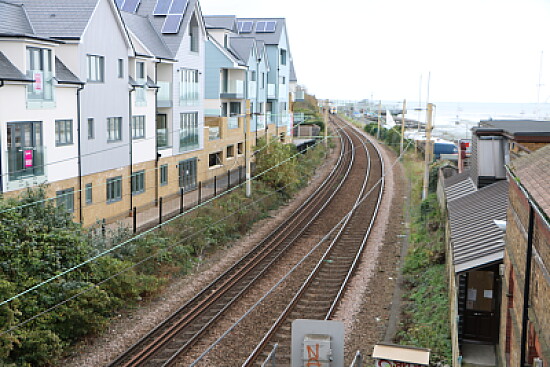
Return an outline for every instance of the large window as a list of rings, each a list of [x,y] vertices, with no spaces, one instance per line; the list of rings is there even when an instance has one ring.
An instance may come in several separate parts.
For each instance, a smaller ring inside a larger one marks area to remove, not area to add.
[[[70,145],[73,144],[73,125],[72,120],[55,120],[55,138],[56,146]]]
[[[141,116],[133,116],[132,119],[132,135],[133,139],[140,139],[145,138],[145,116],[143,115]]]
[[[168,184],[168,165],[166,164],[161,166],[160,167],[160,185],[163,186]]]
[[[22,178],[36,176],[44,175],[44,151],[42,139],[42,122],[15,122],[6,124],[7,130],[7,148],[8,170],[10,180],[18,180]]]
[[[53,101],[53,82],[52,51],[49,49],[45,49],[29,47],[27,50],[27,77],[35,81],[27,86],[27,98],[31,101]]]
[[[287,51],[282,49],[280,51],[280,62],[282,65],[286,65],[287,63]]]
[[[181,76],[180,91],[180,104],[188,106],[195,106],[199,104],[199,74],[198,70],[184,69],[182,68],[180,71]]]
[[[63,207],[66,211],[70,213],[74,212],[74,191],[73,187],[68,189],[62,190],[56,192],[56,202],[58,207]]]
[[[136,104],[140,105],[144,105],[146,102],[146,91],[145,93],[146,76],[145,63],[138,61],[136,63],[136,82],[142,86],[136,88]]]
[[[198,113],[180,113],[180,151],[195,149],[199,148],[199,140],[198,117]]]
[[[95,55],[87,55],[87,82],[104,82],[104,57]]]
[[[222,152],[217,152],[209,154],[209,167],[214,167],[219,166],[223,164],[222,157]]]
[[[136,172],[135,171],[132,175],[131,180],[131,184],[132,194],[134,195],[142,193],[145,191],[145,172],[146,171],[143,170]]]
[[[87,123],[88,139],[90,140],[95,138],[95,125],[94,120],[93,118],[89,118],[87,119]]]
[[[120,201],[122,198],[122,176],[118,176],[113,178],[107,179],[106,186],[107,198],[107,203],[110,203]]]
[[[109,117],[111,118],[107,118],[107,138],[108,142],[118,141],[122,140],[122,118],[120,117]]]
[[[157,148],[165,148],[169,146],[171,142],[168,126],[167,119],[167,114],[158,114],[157,117],[156,122],[157,144]]]

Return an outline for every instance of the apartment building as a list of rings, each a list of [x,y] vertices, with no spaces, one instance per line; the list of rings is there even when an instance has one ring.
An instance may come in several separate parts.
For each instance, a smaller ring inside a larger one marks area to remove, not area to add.
[[[231,17],[219,40],[216,31],[207,46],[206,28],[198,0],[87,0],[71,3],[61,0],[0,0],[0,118],[1,190],[7,195],[17,195],[22,189],[48,182],[48,195],[74,214],[75,220],[89,225],[105,218],[112,221],[128,216],[135,207],[139,209],[157,205],[159,198],[178,195],[181,191],[195,190],[198,182],[208,180],[244,164],[245,136],[244,115],[248,108],[251,118],[249,126],[256,138],[270,130],[273,136],[289,119],[287,112],[269,115],[275,105],[288,111],[288,89],[269,80],[270,64],[269,47],[265,41],[239,33],[237,18]],[[213,98],[206,97],[205,82],[209,87],[207,65],[214,65],[206,53],[213,46],[229,63],[227,67],[216,65],[218,78]],[[278,36],[283,48],[288,48],[283,20],[275,22],[275,29],[263,30]],[[288,77],[281,82],[288,84]]]

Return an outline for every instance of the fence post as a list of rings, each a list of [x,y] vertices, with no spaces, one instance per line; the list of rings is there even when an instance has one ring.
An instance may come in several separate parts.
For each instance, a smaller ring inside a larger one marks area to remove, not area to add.
[[[184,188],[180,188],[180,214],[182,214],[184,209]]]
[[[102,235],[105,239],[106,235],[106,222],[105,218],[102,219],[101,230]]]
[[[242,166],[239,166],[239,180],[238,178],[239,185],[242,184]]]
[[[214,198],[217,194],[217,176],[214,176]]]
[[[137,207],[134,206],[133,211],[133,233],[135,234],[137,231]]]
[[[202,204],[201,203],[202,195],[202,182],[199,182],[198,185],[198,205]]]
[[[227,173],[228,174],[228,178],[227,189],[228,191],[231,187],[231,169],[229,169]]]
[[[159,200],[159,224],[162,224],[162,217],[163,207],[162,209],[163,205],[163,197],[160,197]]]

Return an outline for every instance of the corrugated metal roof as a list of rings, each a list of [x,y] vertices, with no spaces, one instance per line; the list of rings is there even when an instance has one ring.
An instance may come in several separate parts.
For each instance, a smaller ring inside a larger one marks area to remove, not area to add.
[[[499,129],[503,130],[509,134],[514,135],[525,135],[529,136],[535,134],[539,136],[546,136],[550,135],[550,121],[521,120],[489,120],[485,121],[480,121],[480,126],[485,127]]]
[[[22,5],[0,0],[0,33],[7,34],[11,34],[30,35],[35,34]]]
[[[444,180],[444,187],[447,203],[453,201],[477,191],[477,188],[475,184],[470,175],[470,171],[468,170],[462,173],[454,175]]]
[[[457,273],[502,260],[504,248],[504,233],[495,225],[494,220],[505,220],[508,202],[508,181],[500,181],[447,203],[451,234],[451,241],[455,271]]]
[[[29,78],[19,70],[16,66],[12,64],[10,60],[0,51],[0,80],[7,81],[21,81],[32,82],[33,80]]]
[[[55,60],[56,79],[57,79],[59,83],[64,84],[84,84],[77,76],[65,66],[61,60],[56,57]]]
[[[520,180],[521,183],[537,203],[541,210],[544,211],[550,218],[550,181],[549,177],[550,169],[550,144],[530,154],[512,161],[511,165],[511,169]]]

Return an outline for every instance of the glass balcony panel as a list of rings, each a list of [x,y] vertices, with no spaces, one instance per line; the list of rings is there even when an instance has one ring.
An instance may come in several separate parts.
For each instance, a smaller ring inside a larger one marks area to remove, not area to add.
[[[29,147],[27,148],[19,148],[9,149],[6,154],[8,158],[8,174],[10,180],[17,180],[29,177],[40,176],[44,176],[44,161],[45,147]]]
[[[235,129],[239,127],[239,123],[237,115],[232,117],[228,117],[228,128],[231,129]]]
[[[27,76],[31,79],[35,80],[35,82],[27,86],[27,96],[28,100],[37,101],[53,101],[53,73],[47,71],[45,72],[41,70],[31,70],[27,72]]]
[[[162,129],[157,129],[157,147],[160,148],[164,148],[169,146],[169,134],[168,129],[164,128]]]
[[[220,132],[220,128],[218,127],[209,127],[209,139],[210,141],[217,140],[221,138]]]
[[[172,107],[171,83],[169,82],[157,82],[159,89],[157,95],[157,106],[162,108],[167,107]]]

